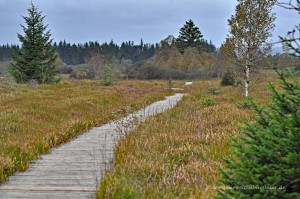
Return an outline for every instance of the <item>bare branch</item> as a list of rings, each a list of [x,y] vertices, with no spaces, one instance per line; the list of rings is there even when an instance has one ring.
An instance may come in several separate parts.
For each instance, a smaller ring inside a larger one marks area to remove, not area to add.
[[[286,2],[276,1],[276,5],[283,8],[291,10],[295,10],[300,11],[300,7],[295,5],[293,5],[292,0],[289,0],[289,2]],[[298,5],[300,2],[299,0],[297,0]]]
[[[299,40],[300,42],[300,37],[291,39],[288,39],[281,37],[280,36],[281,40],[280,41],[272,42],[265,43],[269,45],[281,44],[285,42],[291,42]]]

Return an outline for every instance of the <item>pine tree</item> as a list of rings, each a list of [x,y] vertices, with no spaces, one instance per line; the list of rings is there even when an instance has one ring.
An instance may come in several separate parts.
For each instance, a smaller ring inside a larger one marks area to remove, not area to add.
[[[28,10],[28,16],[23,18],[27,26],[21,25],[24,31],[24,36],[18,33],[18,37],[22,45],[20,49],[15,49],[15,53],[13,56],[13,61],[11,65],[9,70],[12,76],[20,83],[25,83],[33,79],[40,83],[51,83],[57,81],[56,74],[57,70],[56,69],[55,62],[57,55],[51,44],[52,42],[50,31],[46,31],[48,25],[45,26],[43,22],[45,16],[42,16],[42,12],[39,12],[36,6],[35,7],[31,2],[31,6]]]
[[[254,118],[255,122],[248,123],[244,129],[241,138],[233,140],[235,148],[231,157],[227,158],[226,163],[226,168],[222,172],[222,180],[223,184],[232,188],[220,190],[217,198],[272,198],[291,199],[300,198],[300,171],[299,167],[300,163],[300,85],[298,79],[294,76],[292,80],[287,81],[287,74],[279,73],[281,84],[283,91],[279,92],[271,84],[269,87],[272,93],[272,103],[266,108],[253,103],[252,105],[257,114]],[[294,75],[290,70],[288,75]]]
[[[199,29],[194,23],[191,19],[188,22],[187,20],[185,24],[180,30],[179,37],[177,38],[175,43],[178,49],[181,53],[184,53],[185,49],[189,47],[201,48],[204,43],[203,36]]]

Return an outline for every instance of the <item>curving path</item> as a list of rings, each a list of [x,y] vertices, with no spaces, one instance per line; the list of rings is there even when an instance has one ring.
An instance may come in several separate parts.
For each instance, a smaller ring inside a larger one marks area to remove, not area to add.
[[[151,116],[162,112],[175,106],[182,98],[184,94],[176,94],[165,98],[165,100],[156,102],[139,111],[129,115],[124,118],[96,128],[93,128],[88,132],[78,137],[70,142],[52,150],[50,154],[44,155],[38,160],[33,163],[26,172],[17,172],[6,182],[0,185],[0,199],[8,199],[19,198],[30,199],[39,198],[44,199],[49,198],[53,199],[55,198],[72,199],[93,198],[102,176],[109,170],[113,159],[114,147],[118,140],[126,133],[134,129],[138,124]]]

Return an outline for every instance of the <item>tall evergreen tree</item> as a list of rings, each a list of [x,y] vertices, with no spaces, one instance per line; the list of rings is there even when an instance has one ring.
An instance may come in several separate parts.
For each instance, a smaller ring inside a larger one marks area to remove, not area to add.
[[[9,70],[12,76],[15,77],[16,81],[20,83],[25,83],[32,79],[36,80],[40,83],[51,83],[57,81],[56,74],[56,69],[55,62],[57,55],[54,49],[51,44],[52,42],[50,31],[46,30],[49,25],[44,25],[43,21],[46,16],[42,16],[42,12],[38,11],[38,8],[32,4],[28,10],[28,16],[23,16],[23,20],[24,19],[27,26],[21,25],[24,31],[24,36],[18,33],[18,38],[22,44],[21,48],[14,51],[16,51],[13,57],[13,61],[11,65]]]
[[[185,49],[189,47],[195,47],[200,49],[204,43],[203,35],[202,34],[199,29],[194,23],[191,19],[188,22],[187,20],[185,24],[180,30],[179,36],[176,40],[175,43],[178,49],[181,53],[184,53]]]

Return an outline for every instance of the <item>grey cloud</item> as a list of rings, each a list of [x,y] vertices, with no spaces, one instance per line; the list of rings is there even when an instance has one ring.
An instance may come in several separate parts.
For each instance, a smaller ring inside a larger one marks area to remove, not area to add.
[[[165,37],[170,34],[177,36],[180,29],[187,19],[193,19],[204,35],[205,39],[210,39],[218,46],[223,42],[228,32],[227,19],[233,14],[236,1],[220,0],[213,1],[211,0],[53,0],[49,1],[41,0],[32,0],[47,17],[45,21],[49,26],[55,41],[65,39],[71,42],[83,42],[91,40],[97,40],[101,42],[113,40],[117,42],[132,40],[138,43],[142,37],[145,42],[153,43],[158,42]],[[24,22],[20,16],[25,14],[30,1],[12,0],[0,0],[0,30],[1,38],[0,43],[16,43],[17,39],[14,32],[20,31],[19,24]],[[283,18],[280,11],[277,22],[278,28],[273,35],[281,34],[282,30],[287,29],[285,21],[289,20],[293,24],[291,17]]]

